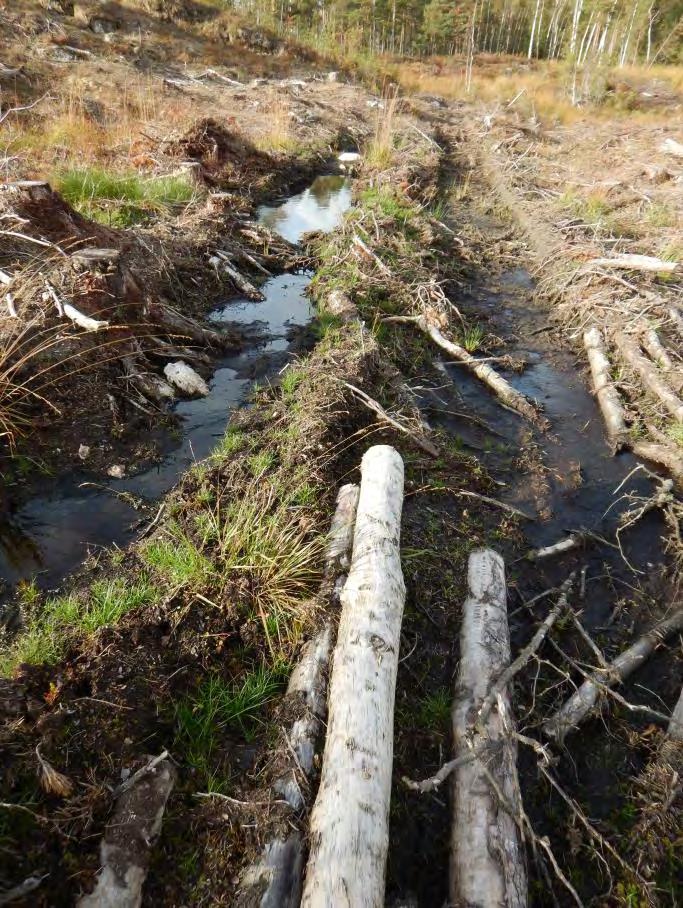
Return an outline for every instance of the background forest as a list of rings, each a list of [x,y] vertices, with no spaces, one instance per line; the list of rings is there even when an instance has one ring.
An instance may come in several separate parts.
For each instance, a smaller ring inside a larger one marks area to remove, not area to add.
[[[229,0],[227,5],[252,16],[258,24],[275,25],[296,37],[315,41],[322,45],[333,45],[348,52],[364,50],[374,53],[420,54],[489,53],[522,54],[529,57],[554,59],[569,58],[579,63],[591,59],[601,63],[623,65],[639,62],[681,62],[683,55],[683,0],[472,0],[457,3],[450,0],[301,0],[294,2],[278,0]]]

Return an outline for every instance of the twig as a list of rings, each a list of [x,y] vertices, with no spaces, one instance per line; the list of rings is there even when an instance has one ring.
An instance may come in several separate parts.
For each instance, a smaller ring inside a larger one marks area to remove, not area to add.
[[[42,883],[49,875],[49,872],[41,876],[31,876],[26,879],[20,884],[10,889],[0,893],[0,906],[8,905],[12,902],[25,897],[39,887]]]
[[[125,792],[135,785],[139,780],[154,770],[158,765],[169,757],[169,752],[165,749],[161,754],[150,760],[149,763],[137,771],[114,790],[113,794],[115,798],[119,797]]]
[[[574,582],[575,575],[573,571],[560,587],[560,593],[557,602],[539,627],[529,643],[500,675],[491,687],[479,710],[478,721],[482,725],[494,705],[499,694],[504,691],[513,678],[527,663],[535,654],[560,614],[567,606],[568,597]]]
[[[439,457],[439,452],[435,445],[428,440],[421,437],[389,415],[379,403],[357,387],[345,381],[340,380],[341,384],[357,396],[358,399],[385,421],[400,432],[407,435],[413,439],[418,446],[432,457]]]
[[[279,799],[275,799],[264,801],[245,801],[234,798],[218,792],[196,792],[193,797],[202,798],[216,798],[241,807],[264,807],[278,804],[289,805],[286,800]]]

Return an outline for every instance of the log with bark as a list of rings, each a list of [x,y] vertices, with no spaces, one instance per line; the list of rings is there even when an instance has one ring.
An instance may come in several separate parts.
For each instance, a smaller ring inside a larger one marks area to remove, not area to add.
[[[562,744],[567,734],[576,729],[598,703],[601,691],[612,687],[628,678],[654,652],[657,646],[673,634],[683,630],[683,608],[656,625],[612,661],[607,670],[597,670],[592,678],[586,678],[580,687],[563,705],[559,710],[544,723],[543,730],[546,735]]]
[[[326,695],[328,668],[333,636],[332,623],[328,619],[315,637],[306,643],[289,680],[286,697],[292,708],[299,706],[302,715],[293,722],[288,738],[289,752],[295,755],[296,766],[282,774],[274,784],[274,791],[286,801],[292,810],[298,812],[304,807],[304,797],[300,782],[307,783],[313,773],[316,745],[324,724],[327,708]],[[259,859],[246,870],[242,877],[236,901],[237,908],[265,908],[298,908],[301,892],[303,865],[303,839],[296,828],[283,839],[278,836],[267,843]],[[334,603],[343,584],[349,566],[359,491],[358,486],[348,483],[339,490],[325,557],[324,582]]]
[[[504,405],[518,413],[542,429],[547,429],[549,424],[530,401],[487,363],[477,359],[462,347],[447,339],[434,321],[423,314],[415,318],[407,317],[390,317],[385,321],[408,322],[415,322],[421,330],[425,333],[442,349],[461,362],[495,394]]]
[[[362,458],[361,482],[350,572],[342,596],[342,609],[330,687],[328,724],[321,781],[310,823],[310,852],[302,902],[304,908],[338,905],[362,905],[366,908],[379,908],[384,904],[393,750],[393,711],[405,590],[400,561],[400,527],[403,498],[403,461],[391,446],[380,445],[370,448]]]
[[[614,453],[628,445],[629,435],[624,416],[623,406],[618,393],[610,377],[610,364],[606,354],[604,342],[601,333],[597,327],[592,327],[585,331],[583,339],[591,370],[592,386],[605,423],[606,431]]]
[[[112,818],[107,827],[100,849],[101,868],[93,893],[80,897],[76,908],[139,908],[142,902],[142,889],[149,865],[151,848],[160,833],[164,810],[175,781],[175,773],[166,753],[163,759],[152,760],[145,771],[132,777],[130,785],[121,787]]]
[[[482,549],[470,554],[468,570],[468,597],[464,605],[461,633],[459,669],[452,715],[452,722],[456,759],[485,746],[497,751],[458,765],[452,776],[453,818],[451,842],[450,899],[453,904],[484,908],[491,906],[526,906],[527,886],[524,852],[515,820],[502,806],[488,776],[493,778],[509,805],[519,804],[519,789],[516,766],[516,745],[510,734],[511,715],[509,695],[506,687],[495,691],[496,706],[486,704],[495,683],[509,665],[510,651],[504,560],[492,550]]]
[[[623,358],[640,376],[647,390],[660,401],[678,422],[683,422],[683,402],[666,382],[654,364],[641,353],[637,340],[632,336],[618,329],[614,334],[614,340]]]

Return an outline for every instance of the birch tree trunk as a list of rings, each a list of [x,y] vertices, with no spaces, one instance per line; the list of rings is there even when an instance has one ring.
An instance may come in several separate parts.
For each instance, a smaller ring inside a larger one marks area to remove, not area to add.
[[[605,352],[604,342],[598,327],[593,327],[584,332],[584,344],[587,354],[591,371],[593,389],[603,416],[608,437],[615,453],[627,444],[628,432],[625,422],[623,408],[619,395],[610,378],[610,364]]]
[[[519,908],[527,904],[527,884],[523,849],[515,821],[500,804],[485,771],[482,760],[476,759],[457,768],[453,775],[453,819],[451,847],[450,897],[452,904],[478,908]],[[491,686],[510,663],[510,649],[504,564],[501,555],[484,548],[471,553],[468,568],[468,597],[464,605],[460,647],[460,662],[452,718],[456,758],[488,741],[497,742],[507,736],[504,723],[511,723],[510,704],[507,689],[499,694],[498,705],[482,717],[482,727],[473,727]],[[509,804],[517,805],[519,792],[516,767],[516,745],[508,740],[494,757],[483,757],[486,767]]]
[[[382,908],[384,897],[393,752],[393,711],[405,588],[400,565],[400,525],[403,495],[403,461],[391,446],[379,445],[370,448],[363,457],[351,568],[342,596],[342,611],[330,685],[328,728],[320,787],[311,818],[310,837],[311,847],[302,902],[303,908],[326,908],[343,905]]]

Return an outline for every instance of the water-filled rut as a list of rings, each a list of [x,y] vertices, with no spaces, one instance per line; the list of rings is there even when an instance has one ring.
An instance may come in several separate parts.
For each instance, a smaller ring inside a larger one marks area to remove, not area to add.
[[[56,482],[50,493],[29,499],[13,512],[0,529],[0,575],[9,585],[35,577],[41,587],[51,587],[79,566],[90,550],[105,546],[125,544],[131,540],[140,521],[139,500],[150,504],[166,493],[192,464],[208,456],[224,433],[232,411],[245,403],[255,381],[275,376],[298,349],[302,332],[316,314],[305,292],[311,277],[306,273],[285,273],[268,278],[260,288],[266,299],[260,303],[236,298],[210,313],[210,321],[249,329],[249,335],[256,338],[239,352],[216,360],[208,397],[180,402],[173,408],[179,422],[177,430],[162,439],[163,457],[152,467],[120,480],[91,474],[85,465]],[[334,230],[351,202],[350,182],[341,176],[329,175],[316,178],[308,189],[274,206],[262,206],[258,213],[259,221],[291,242],[298,243],[306,232]]]

